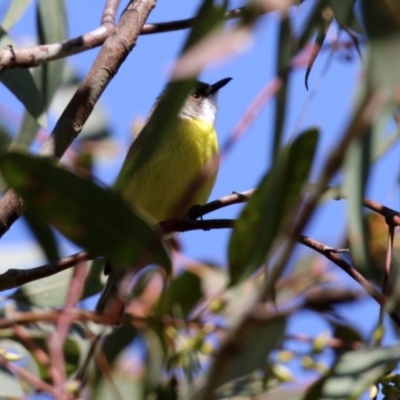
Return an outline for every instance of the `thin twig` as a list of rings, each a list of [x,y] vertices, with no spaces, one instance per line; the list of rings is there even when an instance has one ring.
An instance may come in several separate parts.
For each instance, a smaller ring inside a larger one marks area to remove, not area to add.
[[[121,0],[108,0],[104,8],[100,27],[77,37],[60,42],[52,43],[24,48],[14,48],[8,45],[0,51],[0,72],[13,68],[30,68],[38,66],[50,61],[68,57],[101,46],[109,36],[113,33],[115,26],[115,20],[116,12]],[[143,35],[168,32],[185,29],[189,29],[193,24],[195,18],[188,18],[188,19],[172,21],[160,23],[153,23],[145,24],[141,30],[140,34]],[[240,17],[246,10],[246,6],[228,11],[224,17],[228,20]],[[266,9],[265,13],[269,12]]]
[[[298,242],[301,243],[323,255],[338,266],[352,278],[363,287],[364,290],[381,306],[385,304],[386,300],[386,296],[379,292],[364,276],[336,253],[325,249],[328,247],[324,244],[308,237],[299,234],[298,238]],[[391,311],[389,314],[398,327],[400,327],[400,316],[396,311]]]
[[[85,250],[83,251],[48,264],[33,268],[24,270],[20,269],[10,269],[0,275],[0,291],[15,288],[27,283],[45,278],[68,269],[82,261],[86,261],[92,259]]]
[[[9,269],[5,273],[0,275],[0,291],[15,288],[27,283],[48,277],[65,270],[84,260],[89,261],[95,257],[83,251],[48,264],[26,270],[18,269]],[[195,221],[185,216],[161,222],[159,226],[163,232],[181,232],[197,230],[228,229],[233,227],[235,221],[228,219],[216,219]],[[201,206],[195,206],[193,213],[195,217],[202,217],[210,213],[229,206],[246,202],[254,192],[255,188],[243,192],[235,193],[225,196]],[[367,208],[385,217],[387,221],[397,226],[400,226],[400,219],[399,212],[381,204],[368,198],[364,198],[363,205]],[[343,252],[348,249],[332,249],[328,247],[323,251],[338,252]],[[336,200],[345,199],[345,197],[335,197]]]
[[[120,0],[107,0],[102,16],[101,27],[77,37],[60,42],[19,49],[7,46],[0,51],[0,72],[9,69],[18,67],[21,68],[28,68],[35,67],[50,61],[63,58],[86,51],[103,44],[105,40],[109,37],[114,30],[116,12],[119,6]]]

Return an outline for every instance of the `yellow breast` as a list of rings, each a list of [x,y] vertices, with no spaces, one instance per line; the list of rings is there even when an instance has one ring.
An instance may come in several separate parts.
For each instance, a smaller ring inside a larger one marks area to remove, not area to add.
[[[129,203],[142,209],[158,222],[181,215],[187,211],[194,204],[204,204],[207,200],[215,183],[217,172],[205,180],[195,193],[188,194],[188,190],[193,180],[197,178],[206,165],[218,151],[218,145],[216,133],[213,126],[196,119],[179,119],[167,138],[157,149],[153,156],[121,191],[123,198]]]

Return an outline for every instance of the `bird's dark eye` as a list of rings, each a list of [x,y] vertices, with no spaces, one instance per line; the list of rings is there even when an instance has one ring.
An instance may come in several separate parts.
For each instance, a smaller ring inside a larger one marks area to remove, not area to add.
[[[194,92],[192,95],[192,97],[196,99],[200,99],[201,97],[201,96],[198,92]]]

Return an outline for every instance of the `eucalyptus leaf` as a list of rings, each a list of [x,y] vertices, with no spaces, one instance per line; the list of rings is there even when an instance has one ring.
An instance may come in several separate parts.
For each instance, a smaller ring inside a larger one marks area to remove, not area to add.
[[[33,281],[19,287],[10,297],[13,299],[35,307],[47,309],[48,308],[58,308],[63,306],[65,302],[73,275],[73,267],[48,277]],[[103,268],[104,262],[99,260],[92,262],[88,276],[86,280],[81,300],[85,299],[98,293],[103,286],[100,280]]]
[[[77,176],[63,168],[56,166],[47,159],[29,156],[11,151],[0,160],[0,167],[5,178],[13,189],[26,201],[28,205],[44,219],[53,225],[68,238],[94,255],[100,255],[117,264],[123,266],[133,265],[143,257],[150,263],[157,262],[169,272],[171,268],[170,257],[159,236],[144,218],[130,209],[118,196],[109,191],[99,187],[89,180]]]
[[[300,134],[293,143],[282,150],[279,155],[277,160],[271,169],[263,178],[236,222],[231,237],[228,250],[230,281],[231,286],[240,283],[251,275],[262,264],[288,213],[300,198],[301,191],[308,178],[318,140],[319,132],[315,129],[311,129]]]
[[[25,12],[33,0],[19,0],[17,1],[11,1],[8,8],[6,14],[1,22],[1,26],[6,32],[15,25]]]
[[[168,313],[172,313],[176,306],[185,318],[189,313],[192,309],[202,297],[201,282],[199,277],[187,271],[185,271],[174,279],[171,283],[165,290],[159,302],[157,313],[161,315]]]

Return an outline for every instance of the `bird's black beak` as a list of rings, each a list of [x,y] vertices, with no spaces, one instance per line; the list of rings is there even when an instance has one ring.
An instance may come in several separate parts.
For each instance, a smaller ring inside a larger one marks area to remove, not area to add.
[[[229,78],[225,78],[211,85],[210,84],[210,89],[209,93],[212,94],[216,93],[218,91],[232,80],[232,78],[228,77]]]

